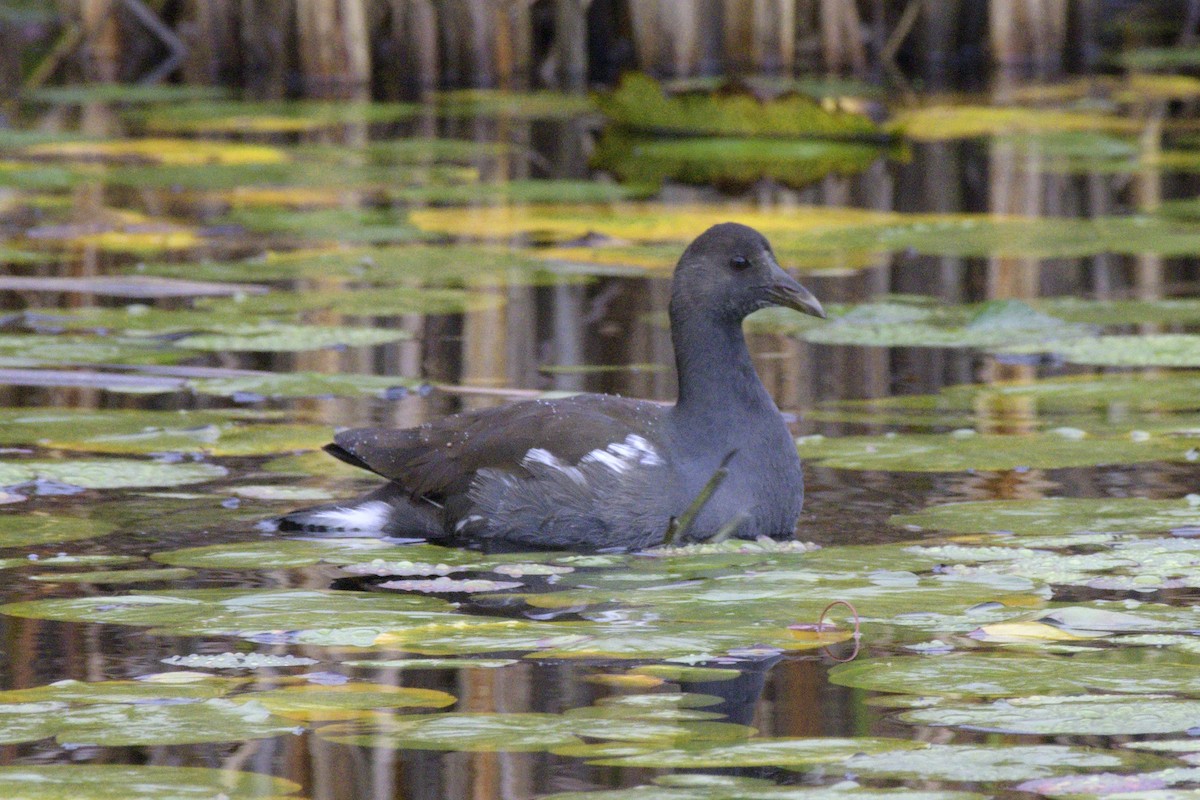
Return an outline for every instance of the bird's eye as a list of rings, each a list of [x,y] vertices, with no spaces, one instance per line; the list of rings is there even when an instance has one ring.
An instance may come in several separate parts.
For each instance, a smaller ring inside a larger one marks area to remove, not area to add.
[[[730,263],[731,268],[738,271],[746,269],[750,266],[750,262],[745,256],[735,256],[731,258]]]

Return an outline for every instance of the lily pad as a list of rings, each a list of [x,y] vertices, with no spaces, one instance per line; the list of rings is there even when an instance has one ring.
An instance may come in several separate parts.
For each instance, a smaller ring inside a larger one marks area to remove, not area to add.
[[[652,742],[659,746],[674,741],[693,739],[725,741],[748,736],[754,729],[731,723],[701,722],[658,722],[642,719],[602,719],[527,712],[523,713],[445,713],[416,716],[380,718],[369,723],[326,726],[318,729],[318,735],[339,743],[363,746],[408,749],[480,752],[534,752],[581,743],[581,737],[628,742]]]
[[[1036,108],[1021,106],[1004,107],[965,105],[930,105],[898,112],[891,121],[891,128],[914,140],[942,140],[1045,131],[1085,131],[1127,133],[1136,133],[1140,124],[1134,119],[1096,111],[1078,111]]]
[[[588,758],[586,750],[573,750],[570,754],[586,758],[593,765],[685,769],[768,766],[791,768],[807,768],[828,764],[840,764],[855,755],[919,751],[929,745],[909,740],[862,737],[852,739],[813,737],[809,738],[758,738],[736,743],[701,741],[670,748],[660,745],[644,745],[640,753],[609,757]]]
[[[895,798],[899,800],[982,800],[986,796],[970,792],[943,790],[923,790],[893,787],[882,789],[864,787],[849,781],[823,787],[807,786],[779,785],[767,780],[739,777],[693,774],[676,774],[659,777],[653,785],[642,785],[621,789],[557,793],[544,796],[541,800],[855,800],[859,798]]]
[[[306,685],[288,687],[250,694],[254,703],[259,704],[278,716],[301,721],[315,721],[349,719],[365,716],[364,711],[405,708],[442,708],[458,702],[453,695],[437,690],[358,682],[352,682],[336,686]]]
[[[122,337],[90,338],[71,336],[56,336],[29,334],[0,334],[0,366],[26,366],[35,367],[50,364],[85,363],[158,364],[167,364],[180,361],[187,355],[184,351],[164,346],[158,342]]]
[[[891,518],[892,524],[963,533],[972,532],[1007,531],[1027,535],[1058,535],[1082,532],[1111,532],[1116,533],[1164,530],[1180,527],[1200,525],[1200,501],[1183,500],[1156,500],[1140,498],[1113,499],[1053,498],[1051,499],[974,501],[934,506],[913,514],[897,515]]]
[[[1057,469],[1108,464],[1124,464],[1154,461],[1190,461],[1198,440],[1159,436],[1137,437],[1098,436],[1075,439],[1052,433],[1031,433],[1022,435],[885,434],[881,436],[807,437],[798,440],[800,456],[828,467],[859,470],[884,470],[910,472],[997,471],[1019,469]]]
[[[297,351],[379,345],[410,338],[411,334],[401,329],[322,326],[306,326],[263,323],[245,325],[220,334],[199,334],[185,337],[177,341],[177,346],[190,349],[225,352],[232,351],[265,352]]]
[[[248,456],[318,449],[330,440],[332,432],[329,427],[318,425],[260,424],[239,425],[228,423],[223,425],[208,425],[199,427],[151,429],[136,433],[102,434],[76,440],[45,439],[41,443],[46,446],[61,449],[114,454],[191,453],[202,453],[215,456]]]
[[[238,262],[213,262],[182,264],[150,264],[145,267],[146,274],[187,276],[196,279],[226,281],[316,279],[327,280],[332,277],[351,278],[375,286],[395,285],[445,287],[461,286],[472,281],[490,282],[533,283],[549,272],[546,262],[523,252],[497,247],[408,245],[388,247],[370,247],[271,254],[264,258]]]
[[[1154,762],[1154,759],[1129,758],[1126,753],[1057,745],[1018,745],[996,746],[932,744],[928,749],[879,753],[851,757],[847,763],[848,770],[863,777],[954,781],[991,783],[1035,779],[1073,771],[1129,768]]]
[[[1200,720],[1200,700],[1150,696],[1129,697],[1116,695],[1093,695],[1081,697],[1051,697],[1031,695],[986,703],[967,705],[943,705],[905,712],[899,717],[904,721],[922,725],[963,727],[973,730],[1023,734],[1105,736],[1176,733],[1195,728]]]
[[[523,92],[483,89],[466,89],[439,92],[436,97],[439,113],[452,117],[467,117],[494,116],[521,119],[559,119],[575,117],[596,109],[592,99],[585,95],[547,91]]]
[[[228,473],[224,467],[205,463],[165,463],[127,459],[105,459],[101,460],[66,460],[56,461],[24,460],[0,462],[0,486],[10,486],[36,480],[49,480],[89,489],[108,489],[138,487],[165,487],[207,482],[224,476]]]
[[[1200,696],[1200,679],[1193,664],[1155,659],[1137,651],[1112,651],[1072,655],[1023,655],[1004,653],[954,653],[937,656],[908,656],[862,660],[836,666],[831,673],[831,681],[835,684],[873,690],[956,697],[1018,697],[1030,695],[1127,694],[1150,694],[1166,692]]]
[[[188,380],[187,387],[197,394],[231,397],[250,395],[277,398],[284,397],[381,396],[399,389],[416,389],[425,384],[417,380],[400,377],[344,373],[332,374],[309,372],[288,372],[214,378],[199,378]]]
[[[57,709],[50,728],[60,743],[117,747],[121,746],[187,744],[266,738],[295,732],[295,724],[283,718],[270,715],[265,708],[254,703],[239,703],[226,699],[217,698],[165,704],[100,703]],[[8,735],[0,731],[0,740]]]
[[[136,161],[163,164],[187,165],[234,164],[238,165],[279,163],[289,160],[284,150],[272,146],[208,140],[149,138],[114,140],[96,140],[65,142],[49,142],[27,146],[22,152],[30,156],[74,160]]]
[[[115,104],[165,104],[189,101],[214,100],[226,96],[228,92],[223,87],[174,84],[149,84],[95,83],[45,87],[38,88],[28,95],[28,100],[55,105],[80,105],[92,103]]]
[[[113,531],[115,526],[109,523],[92,518],[63,516],[44,514],[23,514],[8,513],[0,515],[0,547],[25,547],[86,539],[105,535]],[[37,561],[25,561],[36,565]]]
[[[611,171],[622,181],[657,186],[668,180],[701,185],[724,184],[749,185],[763,178],[770,178],[793,187],[800,187],[831,174],[848,175],[862,172],[887,152],[866,144],[811,139],[781,139],[777,140],[721,138],[651,139],[629,138],[619,134],[607,133],[601,140],[592,160],[593,167]]]
[[[619,86],[609,94],[597,96],[601,111],[621,126],[646,131],[732,136],[806,136],[830,138],[865,138],[879,135],[879,128],[865,115],[826,109],[810,98],[794,95],[763,102],[748,93],[667,95],[655,80],[639,73],[629,73],[624,76]]]
[[[299,132],[344,125],[395,121],[409,118],[418,113],[420,107],[414,104],[317,101],[216,101],[159,105],[136,116],[150,130],[160,132],[192,132],[244,134],[248,132],[273,133]]]
[[[422,596],[328,591],[232,589],[194,589],[143,593],[119,596],[27,601],[0,606],[0,613],[27,618],[145,626],[185,635],[220,634],[250,634],[266,631],[345,628],[349,619],[357,629],[386,630],[408,624],[431,622],[443,618],[448,607],[443,601]]]
[[[207,800],[219,796],[234,800],[256,800],[267,796],[292,795],[302,788],[294,782],[260,773],[193,767],[133,765],[87,764],[31,765],[0,766],[0,795],[25,800],[193,800]]]
[[[1070,363],[1112,366],[1148,367],[1200,367],[1200,334],[1149,334],[1145,335],[1113,335],[1054,342],[1045,347],[1035,345],[1007,348],[1003,352],[1018,353],[1051,352],[1057,357]]]
[[[196,575],[192,570],[177,568],[175,569],[152,569],[118,570],[87,572],[66,572],[42,574],[30,576],[32,580],[55,583],[86,583],[103,585],[110,584],[124,584],[154,582],[171,582],[185,579]]]

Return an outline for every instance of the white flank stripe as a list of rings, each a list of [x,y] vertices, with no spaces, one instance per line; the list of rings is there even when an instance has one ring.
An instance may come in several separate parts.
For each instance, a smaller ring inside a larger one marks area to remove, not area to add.
[[[310,524],[315,524],[330,528],[346,530],[379,530],[388,522],[390,507],[385,501],[370,501],[357,506],[342,507],[314,513],[310,518]]]

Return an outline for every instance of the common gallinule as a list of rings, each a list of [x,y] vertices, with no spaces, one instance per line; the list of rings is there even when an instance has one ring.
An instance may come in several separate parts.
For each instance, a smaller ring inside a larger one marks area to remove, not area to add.
[[[752,365],[740,323],[754,310],[778,304],[824,318],[818,299],[781,269],[764,235],[742,224],[726,223],[711,227],[687,247],[675,268],[669,312],[680,389],[674,406],[607,395],[583,394],[562,399],[522,401],[496,408],[464,412],[408,429],[363,428],[341,431],[324,449],[337,458],[386,478],[389,482],[357,501],[297,511],[277,520],[280,529],[373,531],[455,541],[489,549],[537,548],[591,550],[639,548],[661,543],[674,520],[679,542],[706,540],[721,532],[743,538],[791,538],[804,498],[801,466],[794,440]]]

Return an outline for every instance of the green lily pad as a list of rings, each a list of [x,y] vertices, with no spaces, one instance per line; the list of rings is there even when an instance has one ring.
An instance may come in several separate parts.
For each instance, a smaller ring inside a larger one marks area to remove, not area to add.
[[[947,411],[965,411],[995,415],[1016,404],[1028,401],[1038,415],[1106,411],[1114,407],[1140,412],[1156,412],[1200,409],[1200,372],[1171,371],[1062,376],[1028,381],[949,386],[936,395],[905,395],[839,404],[842,408],[868,411],[927,411],[943,417]]]
[[[53,439],[87,438],[109,434],[116,435],[135,434],[152,428],[199,427],[228,422],[230,415],[217,412],[193,411],[165,411],[121,409],[31,408],[0,409],[0,445],[30,445]]]
[[[80,105],[92,103],[113,104],[169,104],[190,101],[211,101],[227,96],[227,90],[213,86],[170,84],[142,84],[96,83],[37,88],[27,96],[29,100],[55,105]]]
[[[703,95],[687,94],[669,97],[655,80],[639,73],[627,73],[613,92],[596,97],[601,111],[621,126],[638,130],[726,136],[771,136],[839,138],[865,138],[879,136],[880,130],[866,115],[827,110],[810,98],[794,95],[763,102],[748,93]]]
[[[193,767],[132,765],[78,764],[42,765],[0,766],[0,795],[23,800],[193,800],[209,800],[218,796],[234,800],[255,800],[270,796],[292,795],[301,789],[295,782],[260,773]]]
[[[199,334],[182,338],[175,343],[182,348],[210,351],[238,351],[261,352],[297,351],[333,348],[372,346],[411,338],[409,332],[399,329],[288,325],[280,324],[251,324],[235,328],[221,334]]]
[[[336,686],[302,685],[252,693],[253,702],[262,705],[272,713],[282,717],[303,721],[347,719],[364,716],[361,712],[383,709],[412,708],[442,708],[458,702],[454,695],[436,690],[358,682],[353,682]]]
[[[128,746],[152,746],[232,741],[273,737],[296,732],[296,723],[268,713],[264,707],[251,703],[239,703],[224,699],[212,699],[197,702],[165,705],[91,705],[65,712],[59,718],[55,737],[62,743],[113,747]]]
[[[203,453],[215,456],[248,456],[318,449],[330,440],[332,433],[329,427],[320,425],[281,424],[241,425],[227,423],[223,425],[206,425],[202,427],[152,429],[136,433],[103,434],[76,440],[43,440],[43,445],[60,449],[119,454],[145,454],[171,452],[190,453]]]
[[[308,100],[298,101],[257,101],[210,100],[168,105],[159,105],[135,116],[150,130],[161,132],[223,132],[241,134],[254,131],[266,133],[296,132],[343,125],[396,121],[410,118],[419,112],[419,105],[398,103],[363,103]]]
[[[862,172],[887,152],[871,145],[812,139],[698,138],[670,139],[638,139],[610,132],[601,139],[591,166],[613,172],[621,181],[657,187],[667,180],[703,185],[722,184],[748,185],[766,177],[796,188],[832,174],[849,175]]]
[[[188,380],[187,387],[197,394],[231,397],[237,395],[258,395],[275,398],[321,397],[380,396],[399,388],[415,389],[424,384],[418,380],[399,377],[345,373],[331,374],[308,372],[289,372],[248,376],[236,376],[217,378],[200,378]]]
[[[437,96],[439,114],[452,117],[466,117],[495,116],[520,119],[561,119],[574,117],[596,110],[593,101],[587,95],[546,91],[522,92],[482,89],[467,89],[439,92]]]
[[[1002,352],[1016,353],[1051,352],[1057,357],[1070,363],[1112,366],[1147,367],[1200,367],[1200,334],[1150,334],[1145,335],[1113,335],[1054,342],[1044,347],[1035,345],[1007,348]]]
[[[24,460],[0,462],[0,485],[15,485],[38,479],[52,480],[88,489],[108,489],[138,487],[165,487],[207,482],[224,476],[228,473],[224,467],[203,463],[164,463],[126,459],[105,459],[101,460],[66,460],[56,461]]]
[[[590,764],[608,766],[686,769],[766,766],[792,768],[805,768],[828,764],[839,764],[859,754],[918,751],[928,746],[923,743],[907,740],[863,737],[857,738],[759,738],[737,743],[701,741],[668,748],[660,744],[643,745],[640,753],[617,756],[589,758],[586,749],[574,749],[570,754],[587,758]]]
[[[972,705],[944,705],[904,712],[899,718],[913,724],[962,727],[974,730],[1024,734],[1102,736],[1178,733],[1196,727],[1200,719],[1200,700],[1147,696],[1092,695],[1081,697],[1052,697],[1032,695]]]
[[[188,355],[180,349],[167,347],[155,341],[115,337],[93,338],[28,334],[0,334],[0,366],[42,366],[48,364],[94,363],[147,364],[168,364],[177,362]]]
[[[666,664],[653,664],[633,668],[630,672],[634,674],[661,678],[665,680],[677,682],[718,682],[735,679],[742,673],[738,670],[733,669]]]
[[[278,254],[271,254],[265,258],[238,262],[209,262],[182,264],[148,264],[141,273],[169,277],[178,276],[201,280],[242,282],[246,281],[348,278],[379,286],[394,285],[444,287],[457,287],[473,281],[515,284],[536,283],[550,273],[546,262],[529,254],[499,247],[407,245],[388,247],[370,247]]]
[[[496,559],[470,551],[424,544],[392,545],[377,538],[338,538],[325,539],[285,539],[269,538],[256,541],[203,546],[158,553],[151,557],[159,563],[203,569],[284,569],[327,563],[343,565],[358,564],[369,566],[376,563],[397,568],[404,564],[426,563],[455,566],[485,566]],[[380,574],[401,574],[394,571]]]
[[[1179,527],[1200,525],[1200,503],[1189,500],[1156,500],[1141,498],[1111,499],[1053,498],[1052,499],[975,501],[934,506],[913,514],[897,515],[891,518],[892,524],[963,533],[972,532],[1007,531],[1027,535],[1060,535],[1081,532],[1109,532],[1118,533],[1163,530]]]
[[[930,105],[905,110],[895,115],[890,123],[892,128],[915,140],[942,140],[1051,131],[1088,131],[1102,133],[1136,133],[1138,126],[1137,120],[1097,111],[1076,111],[1018,106]]]
[[[882,789],[864,787],[848,781],[825,787],[780,785],[767,780],[739,777],[693,774],[675,774],[659,777],[653,785],[642,785],[621,789],[557,793],[544,796],[541,800],[854,800],[858,798],[896,798],[900,800],[983,800],[985,795],[969,792],[945,790],[923,790],[893,787]]]
[[[87,682],[75,680],[65,680],[32,688],[0,692],[0,704],[45,703],[88,705],[134,704],[161,701],[190,701],[222,698],[245,682],[241,680],[204,675],[201,680],[172,683],[149,681],[105,681]]]
[[[476,752],[534,752],[581,743],[581,737],[628,742],[651,742],[661,745],[674,741],[693,739],[726,741],[747,736],[752,732],[751,728],[731,723],[703,722],[659,722],[642,719],[603,719],[528,712],[524,713],[445,713],[416,716],[380,718],[369,723],[326,726],[317,730],[318,735],[338,743],[375,747]]]
[[[50,557],[30,556],[0,559],[0,569],[8,569],[28,567],[35,567],[41,569],[50,567],[109,566],[133,563],[142,560],[135,556],[96,555],[73,555],[61,553]]]
[[[1193,461],[1197,440],[1158,436],[1138,437],[1099,436],[1076,439],[1053,433],[1033,433],[1022,435],[982,435],[972,433],[968,435],[940,434],[886,434],[882,436],[808,437],[797,440],[801,457],[828,467],[843,469],[917,472],[996,471],[1022,468],[1049,469],[1158,461]]]
[[[834,684],[878,691],[902,692],[911,694],[965,697],[1020,697],[1030,695],[1072,695],[1093,693],[1120,694],[1149,694],[1167,692],[1191,695],[1200,694],[1200,681],[1194,664],[1154,659],[1139,651],[1115,651],[1064,656],[997,653],[954,653],[936,656],[907,656],[861,660],[836,666],[829,677]]]
[[[41,514],[22,514],[6,513],[0,515],[0,547],[25,547],[86,539],[105,535],[113,531],[115,526],[110,523],[86,517],[76,517]],[[20,563],[35,564],[39,562],[19,558]],[[0,464],[0,475],[3,468]]]
[[[366,659],[343,661],[343,665],[347,666],[376,669],[421,670],[458,670],[481,669],[497,669],[521,663],[514,659],[465,659],[443,658],[421,658],[417,659]]]
[[[799,333],[805,340],[819,343],[868,346],[902,346],[995,348],[1023,342],[1061,341],[1090,335],[1092,331],[1085,326],[1072,324],[1039,312],[1021,301],[996,301],[968,311],[964,309],[955,315],[952,310],[885,304],[860,306],[826,324],[806,327]]]
[[[932,744],[928,749],[879,753],[851,757],[847,764],[848,770],[863,777],[912,779],[934,781],[938,780],[988,783],[1025,780],[1053,776],[1069,771],[1112,769],[1126,769],[1155,762],[1151,759],[1129,758],[1127,753],[1058,745],[1018,745],[996,746]]]
[[[226,224],[241,226],[254,233],[281,234],[313,240],[325,239],[358,244],[382,244],[418,241],[426,237],[407,221],[407,214],[400,210],[371,208],[295,209],[267,206],[234,209],[223,219]]]
[[[191,570],[179,568],[177,569],[153,569],[117,570],[65,573],[67,572],[41,574],[30,576],[31,580],[58,583],[126,584],[152,582],[171,582],[188,578],[196,574]]]
[[[398,286],[355,290],[311,292],[280,292],[244,298],[228,306],[249,314],[287,314],[325,309],[347,315],[371,317],[396,316],[407,314],[447,314],[495,308],[503,304],[503,298],[493,294],[454,288],[405,287]]]
[[[185,590],[146,592],[122,596],[28,601],[0,606],[0,613],[27,618],[131,625],[153,627],[157,630],[188,635],[215,634],[252,634],[257,632],[287,630],[295,631],[334,628],[347,629],[347,621],[352,620],[356,630],[374,631],[440,620],[448,607],[443,601],[423,596],[361,593],[340,591],[224,589]]]

